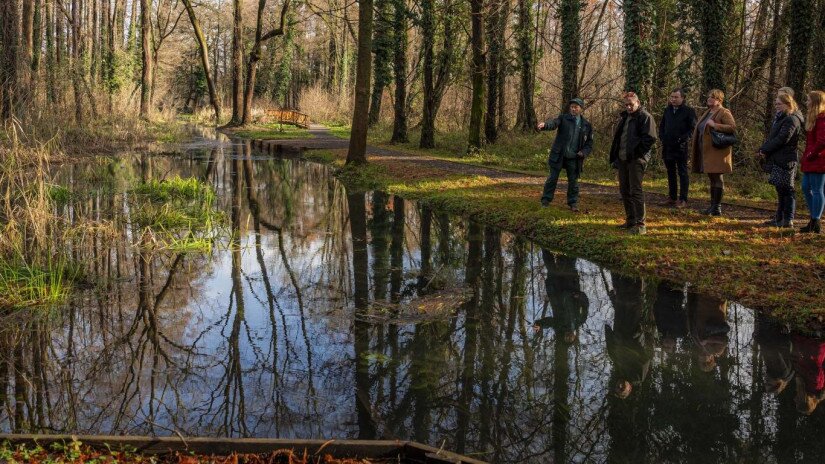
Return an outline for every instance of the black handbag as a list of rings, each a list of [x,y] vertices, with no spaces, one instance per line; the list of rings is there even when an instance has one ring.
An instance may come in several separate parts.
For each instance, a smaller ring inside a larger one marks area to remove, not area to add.
[[[729,147],[738,144],[739,142],[735,134],[729,134],[718,131],[711,129],[710,131],[711,141],[714,148],[720,149]]]

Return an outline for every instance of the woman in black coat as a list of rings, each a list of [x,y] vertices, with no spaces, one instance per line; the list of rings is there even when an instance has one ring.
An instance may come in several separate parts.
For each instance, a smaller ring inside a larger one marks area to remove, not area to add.
[[[770,169],[769,183],[775,186],[778,197],[777,211],[774,218],[766,222],[765,225],[787,228],[792,228],[796,204],[795,200],[794,181],[799,160],[798,143],[801,134],[802,122],[797,111],[797,104],[789,94],[779,93],[775,100],[775,108],[777,112],[768,137],[759,151],[759,155],[765,158],[766,163]]]

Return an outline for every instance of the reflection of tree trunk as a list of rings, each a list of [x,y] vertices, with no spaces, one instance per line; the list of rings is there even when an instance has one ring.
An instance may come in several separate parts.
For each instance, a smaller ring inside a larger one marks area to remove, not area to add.
[[[479,345],[481,351],[480,358],[481,364],[478,378],[480,385],[479,430],[479,442],[488,445],[491,441],[492,398],[491,383],[493,373],[496,368],[494,356],[496,350],[495,315],[494,305],[500,298],[501,286],[497,284],[497,278],[500,274],[501,251],[500,242],[500,232],[485,226],[484,233],[484,253],[482,267],[482,292],[478,318],[480,337],[485,342]]]
[[[370,245],[373,251],[373,285],[374,297],[376,301],[382,300],[386,297],[387,285],[387,280],[389,268],[388,241],[388,234],[390,226],[390,214],[387,208],[389,198],[387,194],[383,192],[377,191],[372,194],[372,217],[370,230],[372,239]]]
[[[504,347],[501,351],[501,365],[498,370],[499,375],[494,392],[496,400],[496,411],[493,420],[499,430],[506,431],[509,417],[507,400],[509,392],[508,387],[508,382],[511,365],[512,355],[514,351],[514,335],[517,317],[521,317],[524,310],[524,298],[526,281],[525,262],[526,254],[524,238],[516,237],[513,244],[513,259],[512,274],[506,324],[503,333]],[[501,460],[499,454],[503,447],[497,444],[493,446],[495,453],[490,459],[493,463]],[[502,432],[496,430],[494,437],[502,436]]]
[[[17,434],[29,429],[29,425],[26,419],[26,410],[28,394],[28,381],[27,362],[23,360],[24,354],[23,346],[25,338],[23,335],[23,330],[20,335],[21,335],[14,348],[14,373],[15,383],[14,387],[15,403],[14,430]]]
[[[241,326],[245,318],[245,307],[241,277],[240,211],[241,207],[241,181],[239,172],[241,167],[236,145],[234,149],[236,153],[232,160],[232,170],[231,174],[232,186],[232,212],[231,216],[232,236],[230,245],[232,260],[231,278],[232,282],[232,297],[235,307],[235,316],[228,340],[227,371],[225,379],[224,394],[225,406],[224,427],[225,433],[231,434],[235,431],[229,421],[236,420],[240,427],[240,433],[244,436],[248,434],[245,421],[245,400],[239,342]]]
[[[421,261],[420,270],[418,281],[419,293],[428,285],[432,270],[431,265],[432,241],[431,233],[432,213],[428,206],[422,206],[420,214],[420,257]]]
[[[399,303],[403,274],[403,253],[405,218],[405,201],[396,195],[393,200],[393,209],[394,215],[391,234],[391,249],[390,253],[391,257],[390,294],[391,301],[394,303]]]
[[[371,416],[370,387],[369,365],[366,359],[369,348],[369,325],[358,316],[366,312],[368,308],[368,293],[369,289],[366,211],[363,193],[348,193],[347,198],[348,202],[353,253],[354,300],[355,306],[354,339],[354,353],[355,381],[356,385],[355,400],[359,430],[358,439],[374,439],[376,435],[376,426]]]
[[[570,375],[569,358],[569,346],[564,340],[563,334],[556,332],[554,336],[553,392],[552,440],[554,453],[554,462],[568,462],[566,450],[568,439],[568,428],[570,420],[570,409],[571,405],[568,400],[570,390],[568,380]]]
[[[456,431],[456,450],[459,454],[466,452],[466,444],[475,379],[475,365],[478,336],[478,317],[476,313],[479,300],[479,277],[481,269],[482,231],[480,225],[471,222],[468,229],[468,250],[465,279],[472,292],[472,296],[463,306],[465,317],[465,328],[462,366],[459,379],[461,384],[456,413],[457,418]]]
[[[450,262],[451,258],[450,245],[450,229],[449,216],[445,213],[440,213],[437,217],[439,228],[439,252],[441,264],[445,265]]]

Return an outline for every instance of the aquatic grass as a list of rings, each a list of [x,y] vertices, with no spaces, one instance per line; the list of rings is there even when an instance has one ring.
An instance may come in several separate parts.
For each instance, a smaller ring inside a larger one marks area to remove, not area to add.
[[[132,220],[152,234],[154,246],[180,252],[198,252],[207,253],[212,250],[212,243],[219,238],[226,221],[225,214],[214,207],[216,196],[213,188],[196,178],[183,178],[177,176],[164,180],[153,180],[138,185],[133,191]]]
[[[67,300],[72,288],[72,276],[70,272],[70,268],[63,259],[47,263],[43,268],[32,266],[21,260],[8,261],[0,260],[0,307],[16,309],[39,306],[52,306],[62,304]]]
[[[169,179],[159,180],[154,179],[139,185],[133,190],[135,194],[147,196],[151,202],[160,203],[174,201],[184,201],[205,203],[206,205],[211,206],[215,199],[215,194],[212,188],[195,177],[183,179],[179,175]]]

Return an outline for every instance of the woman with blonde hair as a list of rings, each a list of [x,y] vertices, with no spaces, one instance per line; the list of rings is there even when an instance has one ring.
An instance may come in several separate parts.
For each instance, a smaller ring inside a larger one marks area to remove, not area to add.
[[[821,234],[821,217],[825,208],[825,91],[813,91],[808,94],[806,104],[808,112],[805,128],[807,133],[805,149],[802,158],[802,188],[811,218],[809,224],[801,229],[801,232]]]
[[[799,157],[798,144],[802,130],[802,122],[795,99],[787,93],[777,93],[774,103],[776,114],[768,136],[759,150],[758,155],[765,158],[767,164],[770,168],[769,183],[775,187],[778,199],[775,217],[767,222],[766,225],[785,228],[792,228],[796,205],[794,185]]]
[[[722,106],[724,101],[724,93],[718,89],[712,89],[707,96],[707,109],[700,118],[692,136],[693,150],[692,164],[694,173],[705,173],[709,176],[711,201],[710,207],[703,213],[715,216],[721,216],[721,203],[724,191],[724,182],[723,175],[732,172],[732,146],[716,147],[713,143],[713,130],[725,134],[735,134],[736,124],[731,112]]]

